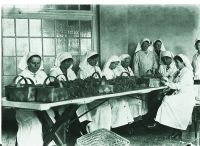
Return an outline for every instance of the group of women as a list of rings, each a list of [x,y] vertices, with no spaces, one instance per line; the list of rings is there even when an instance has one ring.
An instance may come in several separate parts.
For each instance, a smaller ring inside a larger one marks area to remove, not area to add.
[[[138,43],[134,56],[132,69],[129,65],[131,58],[127,53],[120,56],[112,55],[106,62],[102,70],[98,65],[99,55],[96,51],[88,51],[79,66],[79,70],[77,76],[72,69],[73,63],[73,58],[71,54],[67,52],[58,53],[54,64],[50,71],[50,75],[55,77],[59,75],[59,80],[74,80],[78,78],[83,79],[92,76],[93,72],[98,72],[102,78],[103,75],[107,79],[113,79],[125,72],[129,73],[132,76],[143,77],[149,74],[159,73],[162,78],[162,82],[167,86],[174,91],[170,95],[166,95],[163,99],[161,105],[158,106],[158,110],[156,110],[154,127],[157,123],[171,127],[175,129],[172,136],[180,135],[180,130],[185,130],[187,127],[191,118],[193,108],[195,101],[195,95],[192,94],[193,86],[193,77],[198,80],[200,77],[200,40],[196,41],[195,45],[197,52],[194,56],[192,66],[189,60],[185,55],[181,54],[175,56],[175,58],[171,52],[165,50],[164,46],[161,40],[157,40],[153,43],[153,47],[151,47],[151,43],[149,39],[144,39]],[[144,115],[148,112],[147,101],[148,95],[144,95],[134,95],[128,97],[112,98],[108,101],[102,104],[92,111],[79,118],[80,123],[87,121],[86,128],[87,132],[89,133],[101,128],[105,128],[109,130],[112,128],[116,128],[127,125],[134,122],[134,119],[140,116]],[[25,110],[16,110],[16,118],[18,123],[17,142],[18,146],[36,146],[43,146],[43,141],[42,126],[39,120],[33,111]],[[21,60],[18,66],[22,71],[20,75],[30,78],[34,81],[35,84],[42,84],[47,76],[47,75],[43,70],[43,64],[41,54],[29,52]],[[77,117],[88,111],[90,107],[95,105],[95,101],[88,104],[82,105],[76,110]],[[48,111],[48,113],[52,120],[55,122],[53,109]],[[57,109],[59,114],[62,114],[65,109],[64,106]]]

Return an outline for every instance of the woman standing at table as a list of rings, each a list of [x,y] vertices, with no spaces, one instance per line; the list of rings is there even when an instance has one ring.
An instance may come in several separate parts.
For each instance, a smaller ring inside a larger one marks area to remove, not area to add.
[[[197,51],[197,53],[193,56],[192,65],[194,69],[194,80],[200,80],[200,40],[196,40],[195,45],[195,47]],[[195,89],[197,92],[196,91],[197,95],[196,100],[200,101],[200,85],[198,85],[194,87],[196,88]]]
[[[166,50],[163,43],[159,38],[158,40],[156,40],[153,44],[153,48],[151,48],[154,50],[151,50],[151,49],[149,50],[154,52],[154,55],[158,65],[161,65],[162,61],[161,60],[162,55],[161,57],[162,52],[166,51]]]
[[[152,72],[153,74],[158,67],[158,64],[157,63],[154,55],[152,51],[149,50],[150,45],[151,43],[149,39],[146,38],[144,39],[139,43],[138,43],[135,53],[136,53],[134,59],[134,72],[135,76],[138,76],[139,77],[147,75],[147,72]]]
[[[43,142],[42,125],[37,116],[33,111],[29,110],[19,109],[20,110],[16,110],[16,119],[18,124],[17,141],[17,145],[20,146],[43,146]],[[22,70],[22,71],[19,75],[26,77],[24,78],[28,78],[32,79],[35,84],[43,84],[44,81],[47,76],[45,72],[43,71],[43,67],[42,60],[41,56],[37,53],[29,52],[31,53],[26,54],[20,61],[18,68]],[[53,112],[52,111],[48,111],[48,114],[50,114],[50,117],[54,117],[52,116]],[[29,79],[28,82],[29,84]]]
[[[110,121],[111,117],[110,106],[108,102],[106,102],[102,104],[95,109],[88,113],[92,118],[93,119],[81,119],[91,121],[88,125],[88,132],[91,132],[98,129],[103,128],[110,130]],[[92,76],[94,72],[98,72],[101,77],[102,77],[102,73],[100,67],[97,65],[98,63],[99,54],[97,52],[93,51],[88,51],[86,54],[85,58],[83,60],[80,64],[79,66],[80,68],[79,73],[79,77],[82,79],[84,79]],[[88,110],[85,105],[84,109],[80,108],[77,110],[77,114],[80,115],[83,113]],[[87,107],[93,107],[97,104],[95,102],[93,103],[94,102],[87,104]],[[94,76],[95,78],[98,76]]]
[[[176,90],[172,93],[172,95],[165,96],[160,107],[159,108],[156,117],[156,121],[163,125],[169,126],[169,127],[173,128],[173,133],[169,136],[172,138],[181,138],[182,132],[182,130],[186,130],[192,115],[193,107],[195,103],[195,96],[193,90],[193,69],[188,58],[184,55],[180,54],[174,57],[174,58],[178,71],[173,82],[171,81],[163,81],[163,83],[171,89],[172,89]]]

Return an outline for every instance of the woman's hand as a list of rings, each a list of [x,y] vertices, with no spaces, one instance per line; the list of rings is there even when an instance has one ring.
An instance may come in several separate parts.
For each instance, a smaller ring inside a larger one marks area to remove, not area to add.
[[[165,85],[167,84],[168,80],[168,79],[163,77],[162,79],[161,77],[161,83]]]

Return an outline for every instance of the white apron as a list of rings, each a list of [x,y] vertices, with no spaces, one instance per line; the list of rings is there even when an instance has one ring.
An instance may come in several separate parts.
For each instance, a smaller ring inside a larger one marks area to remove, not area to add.
[[[16,110],[16,119],[18,124],[17,139],[18,146],[43,146],[43,140],[42,125],[34,111],[28,110],[18,109],[20,110]],[[27,69],[25,69],[20,75],[31,78],[34,82],[36,84],[42,84],[45,79],[47,76],[45,72],[39,70],[35,75]],[[53,121],[54,119],[54,114],[52,110],[48,110],[47,112]],[[30,83],[29,80],[28,83]]]
[[[168,86],[173,89],[177,89],[177,90],[175,95],[165,96],[161,105],[158,110],[155,120],[160,123],[167,126],[177,129],[185,130],[187,127],[191,118],[194,104],[195,104],[195,97],[193,88],[194,90],[193,81],[193,75],[191,71],[185,67],[180,71],[179,75],[175,78],[174,83],[170,83]]]
[[[110,105],[106,102],[104,103],[96,108],[96,109],[84,115],[83,117],[79,118],[80,122],[82,122],[86,120],[91,121],[93,121],[92,122],[88,124],[87,131],[90,133],[98,129],[103,128],[110,130],[110,125],[111,114]],[[102,74],[101,69],[97,66],[93,67],[88,64],[84,67],[88,69],[86,70],[85,68],[84,70],[80,69],[79,73],[79,77],[82,79],[84,79],[88,77],[92,76],[92,75],[95,71],[98,72],[102,77]],[[79,116],[85,112],[88,111],[88,105],[84,104],[86,105],[81,105],[79,109],[76,112],[78,116]],[[97,104],[95,103],[91,103],[89,104],[94,106]]]

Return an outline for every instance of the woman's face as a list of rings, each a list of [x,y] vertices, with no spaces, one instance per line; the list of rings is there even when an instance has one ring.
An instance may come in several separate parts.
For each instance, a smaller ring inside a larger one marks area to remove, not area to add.
[[[119,62],[120,61],[115,61],[117,62],[111,62],[110,66],[108,67],[112,70],[114,69],[118,66]]]
[[[130,64],[131,59],[132,58],[129,57],[125,58],[122,62],[121,60],[121,65],[126,68],[128,68]]]
[[[165,56],[161,58],[165,66],[166,65],[170,65],[172,62],[172,58],[168,57],[169,56]]]
[[[179,69],[181,69],[185,66],[184,63],[176,59],[175,58],[175,62],[177,69],[181,70]]]
[[[97,65],[98,60],[98,56],[94,58],[92,57],[88,58],[87,61],[90,65],[94,67],[95,66]]]
[[[195,46],[196,46],[197,51],[200,53],[200,42],[197,42]]]
[[[61,62],[60,66],[61,70],[66,71],[73,63],[73,59],[71,58],[69,59],[65,59],[65,60]]]
[[[28,68],[31,72],[35,73],[39,70],[41,63],[41,58],[36,56],[32,56],[34,57],[30,57],[28,60],[27,65],[28,63]]]
[[[144,51],[148,51],[147,50],[150,45],[148,41],[144,41],[141,45],[141,49]]]
[[[161,51],[161,47],[162,43],[160,41],[156,41],[154,45],[155,52],[160,52]]]

